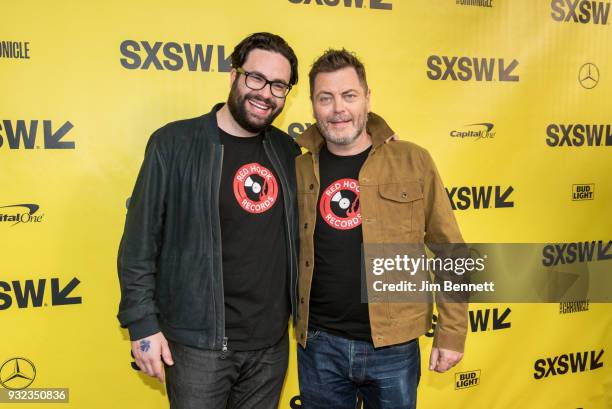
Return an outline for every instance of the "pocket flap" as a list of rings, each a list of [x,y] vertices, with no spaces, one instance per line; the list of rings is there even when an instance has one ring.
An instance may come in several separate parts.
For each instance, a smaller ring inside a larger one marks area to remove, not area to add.
[[[410,182],[403,182],[383,184],[379,185],[379,192],[381,196],[387,199],[399,202],[409,202],[423,198],[423,193],[421,189],[419,181],[412,181]]]

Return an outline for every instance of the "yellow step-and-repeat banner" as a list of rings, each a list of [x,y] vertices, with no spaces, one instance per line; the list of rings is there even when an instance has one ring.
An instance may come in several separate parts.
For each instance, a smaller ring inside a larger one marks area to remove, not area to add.
[[[366,66],[374,111],[384,116],[401,137],[427,147],[437,163],[467,242],[577,243],[602,249],[591,254],[592,261],[611,263],[612,215],[612,8],[610,0],[282,0],[116,1],[36,1],[3,3],[0,30],[0,380],[4,388],[43,388],[69,388],[69,408],[166,408],[164,386],[132,369],[128,338],[115,319],[119,296],[115,260],[126,208],[149,134],[167,122],[208,112],[214,103],[225,100],[229,90],[229,56],[235,44],[250,33],[264,30],[280,34],[292,45],[300,61],[300,80],[275,124],[295,136],[313,121],[306,78],[310,65],[327,47],[344,47],[359,54]],[[426,370],[431,343],[429,335],[421,338],[423,374],[419,388],[419,408],[612,408],[612,306],[581,300],[574,304],[473,304],[469,313],[469,331],[464,360],[450,372],[440,375]],[[300,408],[294,343],[281,408]],[[572,263],[567,247],[555,247],[555,263]],[[40,408],[39,402],[22,406]]]

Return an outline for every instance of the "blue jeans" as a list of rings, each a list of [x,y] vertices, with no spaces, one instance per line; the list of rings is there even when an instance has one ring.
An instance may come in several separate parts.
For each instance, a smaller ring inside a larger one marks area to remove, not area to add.
[[[365,409],[415,409],[417,388],[420,378],[420,353],[417,339],[407,343],[375,349],[371,342],[350,340],[319,330],[309,331],[306,350],[298,345],[298,370],[301,402],[304,409],[356,409],[358,392],[362,396]]]

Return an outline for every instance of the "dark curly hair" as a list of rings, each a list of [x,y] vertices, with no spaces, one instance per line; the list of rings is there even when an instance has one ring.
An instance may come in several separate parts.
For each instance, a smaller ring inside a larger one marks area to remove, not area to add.
[[[291,74],[289,84],[293,86],[298,82],[298,60],[293,50],[283,38],[274,34],[266,32],[258,32],[250,35],[241,41],[234,49],[231,55],[231,63],[233,68],[238,68],[242,66],[246,60],[250,52],[254,49],[260,49],[268,51],[276,52],[282,55],[289,61],[291,69]]]

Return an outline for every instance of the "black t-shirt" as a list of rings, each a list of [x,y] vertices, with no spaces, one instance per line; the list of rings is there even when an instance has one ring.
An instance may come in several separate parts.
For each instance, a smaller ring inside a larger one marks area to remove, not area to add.
[[[310,298],[310,310],[309,324],[310,328],[319,328],[350,339],[371,341],[371,335],[367,303],[361,303],[361,295],[363,290],[361,277],[362,243],[361,212],[359,200],[359,185],[358,180],[359,172],[369,153],[370,148],[359,154],[350,156],[338,156],[331,153],[324,145],[320,153],[320,193],[317,205],[317,218],[314,237],[315,261]]]
[[[255,350],[268,347],[276,343],[286,333],[290,309],[287,275],[288,261],[287,257],[283,199],[280,181],[264,150],[262,134],[254,137],[237,137],[220,130],[221,143],[224,147],[222,172],[219,192],[222,242],[223,277],[225,304],[225,323],[229,349],[239,351]]]

